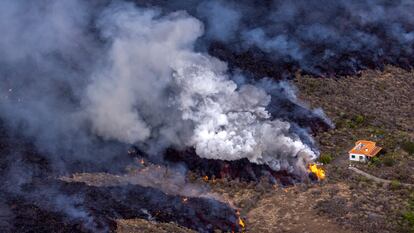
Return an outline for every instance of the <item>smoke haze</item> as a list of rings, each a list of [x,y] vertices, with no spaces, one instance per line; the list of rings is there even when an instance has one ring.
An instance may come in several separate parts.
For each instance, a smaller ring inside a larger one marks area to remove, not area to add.
[[[337,1],[321,0],[306,0],[284,1],[278,0],[256,1],[225,1],[221,0],[205,1],[143,1],[137,0],[136,2],[161,6],[171,11],[178,9],[185,9],[206,23],[206,31],[204,39],[204,43],[211,53],[223,59],[228,59],[232,65],[246,69],[254,73],[291,76],[295,70],[318,75],[341,75],[354,74],[364,68],[381,68],[387,63],[409,68],[413,62],[414,24],[414,3],[409,0],[392,1],[388,0],[341,0]],[[260,70],[254,66],[265,66],[264,71]],[[263,64],[269,61],[273,61],[269,65]],[[237,59],[244,57],[247,61]]]
[[[133,3],[84,1],[23,3],[3,0],[0,7],[2,18],[0,28],[4,34],[0,42],[1,56],[1,113],[10,128],[33,138],[40,150],[48,153],[55,161],[66,155],[70,159],[95,159],[96,150],[103,159],[114,155],[118,149],[113,142],[144,145],[154,155],[169,147],[194,147],[201,157],[231,160],[248,157],[251,162],[270,164],[274,169],[287,168],[292,169],[290,158],[305,153],[310,160],[318,155],[312,140],[292,119],[292,113],[283,113],[284,109],[274,109],[272,102],[285,101],[298,103],[296,99],[269,92],[269,86],[287,85],[279,83],[258,84],[248,76],[232,68],[243,68],[243,64],[230,58],[231,70],[227,69],[227,64],[202,51],[218,42],[236,54],[254,51],[261,53],[283,71],[286,64],[314,74],[336,69],[356,71],[371,64],[378,65],[411,57],[413,45],[413,19],[410,13],[414,5],[408,1],[321,1],[296,1],[290,2],[268,1],[260,5],[245,1],[170,1],[166,3],[151,1],[136,1],[138,5],[153,5],[161,8],[136,7]],[[320,110],[294,113],[321,115]],[[221,59],[227,58],[225,53],[216,52]],[[292,88],[288,86],[271,90]],[[273,142],[265,142],[272,137]]]
[[[261,86],[247,83],[236,83],[228,72],[226,63],[208,55],[194,50],[195,43],[204,33],[203,23],[182,10],[163,15],[160,10],[136,8],[132,3],[114,3],[98,7],[81,2],[68,3],[58,1],[43,7],[5,2],[14,8],[17,14],[21,11],[29,11],[24,19],[5,20],[16,25],[3,25],[10,35],[2,44],[6,55],[3,59],[3,116],[15,130],[20,130],[35,139],[38,147],[54,157],[56,153],[92,158],[98,153],[92,151],[99,147],[104,155],[114,151],[102,147],[101,139],[129,144],[146,144],[153,154],[161,153],[167,147],[194,147],[200,157],[227,160],[247,158],[252,162],[269,165],[275,170],[285,169],[294,172],[299,157],[305,161],[315,159],[317,154],[312,145],[304,144],[289,122],[279,119],[273,119],[267,108],[272,98]],[[39,15],[45,15],[47,20],[39,19]],[[302,139],[310,137],[301,132]]]

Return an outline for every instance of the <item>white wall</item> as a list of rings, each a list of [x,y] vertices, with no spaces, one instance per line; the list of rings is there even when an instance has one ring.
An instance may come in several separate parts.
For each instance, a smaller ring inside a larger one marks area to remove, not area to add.
[[[367,160],[365,155],[361,154],[349,154],[349,159],[352,161],[357,161],[366,162]]]

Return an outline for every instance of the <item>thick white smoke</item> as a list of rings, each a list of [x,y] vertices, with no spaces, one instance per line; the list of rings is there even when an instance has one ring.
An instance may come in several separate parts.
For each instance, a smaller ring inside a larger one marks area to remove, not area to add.
[[[215,159],[235,160],[247,157],[252,163],[267,164],[275,170],[291,168],[288,161],[296,158],[301,153],[311,159],[316,157],[315,153],[298,138],[294,133],[290,132],[290,124],[279,120],[271,120],[271,115],[266,111],[266,107],[270,102],[270,96],[261,89],[251,85],[244,85],[239,87],[232,81],[228,79],[224,69],[220,70],[224,66],[217,66],[217,60],[204,56],[198,61],[194,59],[179,64],[173,78],[180,88],[179,107],[183,112],[182,118],[191,120],[195,126],[194,133],[190,141],[196,149],[197,154],[203,157]]]
[[[87,89],[87,99],[84,106],[96,134],[108,139],[114,139],[128,143],[144,142],[154,137],[160,137],[166,144],[181,146],[193,146],[199,156],[212,159],[233,160],[248,158],[251,162],[268,165],[275,170],[286,169],[293,171],[298,161],[315,159],[317,155],[293,132],[289,123],[278,119],[272,119],[266,108],[272,98],[262,89],[248,84],[239,86],[231,80],[225,63],[206,54],[195,52],[193,48],[196,41],[203,33],[203,26],[201,22],[183,12],[176,12],[164,17],[154,10],[141,10],[128,3],[111,8],[104,12],[99,24],[103,37],[111,43],[107,58],[93,76],[93,81]]]

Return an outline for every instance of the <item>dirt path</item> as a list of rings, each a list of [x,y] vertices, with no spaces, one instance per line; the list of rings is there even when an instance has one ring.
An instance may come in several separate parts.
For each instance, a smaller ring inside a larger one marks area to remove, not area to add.
[[[378,183],[392,184],[391,183],[393,182],[390,180],[382,179],[365,172],[355,167],[351,166],[348,167],[348,168],[353,171],[365,177]],[[407,187],[414,187],[414,184],[402,183],[398,183],[401,185]]]

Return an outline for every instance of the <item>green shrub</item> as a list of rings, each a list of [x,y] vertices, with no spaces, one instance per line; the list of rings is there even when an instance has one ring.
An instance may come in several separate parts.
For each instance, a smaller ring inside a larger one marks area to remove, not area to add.
[[[319,158],[319,162],[320,162],[324,164],[329,164],[333,159],[331,155],[329,154],[322,154]]]
[[[411,196],[408,202],[409,206],[407,211],[403,212],[402,216],[404,220],[407,224],[410,230],[410,232],[414,232],[414,197],[412,193]]]
[[[352,129],[357,127],[357,124],[354,122],[350,120],[347,120],[344,122],[347,127],[347,128],[351,128]]]
[[[414,232],[414,212],[412,211],[408,211],[404,213],[403,214],[403,219],[407,222],[408,226],[409,224],[410,232]]]
[[[381,161],[378,157],[374,157],[370,160],[370,164],[371,164],[378,167],[379,166],[381,165]]]
[[[414,142],[410,141],[405,141],[407,142],[404,142],[402,146],[403,150],[404,150],[411,155],[414,155]]]
[[[360,124],[364,123],[365,119],[366,118],[362,115],[357,115],[354,117],[354,121],[356,124]]]
[[[390,184],[391,189],[394,190],[399,189],[401,186],[401,182],[397,180],[392,180]]]

